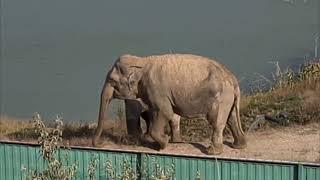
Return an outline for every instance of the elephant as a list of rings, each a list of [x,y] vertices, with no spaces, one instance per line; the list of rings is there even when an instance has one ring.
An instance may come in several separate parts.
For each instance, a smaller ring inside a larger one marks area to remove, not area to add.
[[[211,139],[211,143],[207,149],[207,154],[211,155],[215,155],[223,153],[223,131],[227,124],[229,125],[234,141],[232,145],[233,148],[242,149],[247,147],[246,137],[241,127],[240,114],[240,89],[238,81],[234,74],[222,64],[213,59],[198,55],[190,54],[165,54],[145,56],[144,57],[128,54],[124,54],[117,59],[108,73],[101,93],[98,126],[93,139],[93,145],[101,133],[101,124],[109,105],[111,98],[139,101],[144,107],[147,107],[150,118],[150,124],[148,128],[148,132],[154,141],[159,144],[159,150],[165,149],[170,139],[164,132],[165,126],[168,122],[172,121],[174,114],[188,118],[202,117],[207,119],[213,130]]]
[[[129,135],[132,135],[138,137],[142,134],[142,129],[140,125],[140,117],[145,120],[146,124],[146,128],[147,130],[143,137],[145,140],[152,141],[150,137],[149,129],[150,123],[150,118],[148,110],[144,107],[143,107],[139,101],[127,99],[128,100],[124,100],[125,104],[125,111],[126,117],[127,131]],[[180,116],[176,114],[174,114],[174,115],[171,122],[170,120],[170,126],[172,137],[171,141],[174,142],[182,142],[180,134],[180,124],[179,126],[180,120]]]

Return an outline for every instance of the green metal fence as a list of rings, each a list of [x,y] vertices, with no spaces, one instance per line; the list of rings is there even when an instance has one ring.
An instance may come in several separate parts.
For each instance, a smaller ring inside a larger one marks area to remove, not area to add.
[[[279,161],[280,162],[270,161],[263,161],[244,159],[239,159],[217,158],[205,156],[188,156],[156,154],[141,152],[123,151],[72,147],[72,150],[60,150],[57,156],[67,163],[65,157],[68,157],[68,163],[77,163],[78,167],[76,179],[88,179],[88,167],[90,160],[97,159],[98,161],[96,171],[96,179],[112,179],[107,177],[106,166],[109,162],[109,168],[116,176],[120,176],[125,172],[130,172],[139,175],[139,179],[151,179],[154,177],[158,177],[162,174],[169,176],[173,179],[185,180],[189,179],[240,180],[320,180],[320,164],[310,163],[303,163]],[[41,170],[46,166],[39,153],[39,146],[35,145],[0,141],[0,180],[11,180],[24,179],[25,175],[23,169],[37,169]]]

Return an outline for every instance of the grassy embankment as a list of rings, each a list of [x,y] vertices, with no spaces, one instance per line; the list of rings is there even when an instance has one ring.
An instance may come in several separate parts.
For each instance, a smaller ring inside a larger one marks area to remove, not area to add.
[[[260,129],[265,129],[272,126],[289,126],[293,124],[299,124],[301,125],[312,122],[316,122],[320,123],[320,59],[316,59],[302,66],[298,72],[294,72],[291,70],[282,71],[278,67],[273,80],[269,80],[274,84],[268,90],[258,90],[246,95],[244,93],[241,98],[241,118],[244,131],[254,131]],[[0,126],[0,139],[23,140],[27,140],[36,141],[37,137],[32,124],[32,119],[28,120],[18,120],[6,117],[1,117]],[[72,139],[71,144],[85,145],[89,145],[89,140],[95,128],[95,122],[86,124],[74,123],[65,123],[63,130],[63,139]],[[200,140],[208,137],[211,132],[207,125],[207,122],[201,119],[189,119],[181,122],[181,131],[182,135],[185,140]],[[123,138],[125,134],[121,127],[126,127],[119,121],[110,122],[104,134],[105,137],[113,140],[118,143],[128,143],[127,139]],[[119,107],[118,117],[122,119],[123,115],[123,108]]]

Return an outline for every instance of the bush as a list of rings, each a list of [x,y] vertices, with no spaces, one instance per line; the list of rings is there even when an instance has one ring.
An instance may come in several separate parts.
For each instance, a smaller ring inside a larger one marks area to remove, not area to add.
[[[57,117],[55,121],[56,125],[54,129],[47,129],[38,113],[34,115],[34,124],[35,132],[39,135],[38,140],[39,145],[40,143],[40,153],[42,157],[47,165],[46,169],[42,171],[36,170],[24,170],[27,171],[26,179],[39,180],[69,180],[74,178],[77,170],[77,164],[72,164],[69,166],[64,165],[62,161],[57,158],[57,151],[61,148],[60,144],[62,143],[62,132],[63,122],[61,118]],[[68,157],[65,158],[68,160]]]
[[[285,120],[288,122],[281,125],[288,125],[293,123],[302,124],[310,122],[320,122],[320,99],[320,60],[314,60],[316,61],[311,61],[302,65],[298,71],[296,72],[289,68],[285,71],[281,71],[280,67],[277,64],[277,70],[273,77],[274,77],[273,84],[270,88],[264,91],[257,91],[250,95],[246,95],[242,97],[241,108],[241,118],[246,129],[255,121],[256,121],[258,116],[265,115],[275,121],[280,121],[276,123],[269,121],[263,125],[279,125],[279,122],[284,122],[279,119],[281,114],[286,114]]]

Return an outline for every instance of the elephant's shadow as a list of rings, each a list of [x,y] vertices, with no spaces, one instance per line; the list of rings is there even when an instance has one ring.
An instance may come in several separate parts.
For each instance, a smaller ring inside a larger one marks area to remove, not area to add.
[[[127,145],[143,145],[143,141],[142,143],[140,140],[133,136],[128,135],[124,133],[116,133],[108,132],[104,132],[103,135],[104,138],[110,141],[111,141],[116,144]]]
[[[207,152],[207,147],[202,144],[193,142],[188,143],[190,144],[201,151],[202,153],[206,154]]]
[[[145,140],[141,138],[137,138],[129,135],[128,134],[118,133],[109,132],[105,132],[102,134],[104,137],[104,138],[108,139],[117,144],[128,145],[136,145],[155,150],[159,151],[160,150],[160,146],[157,142],[153,141],[153,142]],[[179,142],[171,142],[169,143],[178,144],[190,144],[201,151],[202,153],[207,154],[207,147],[204,145],[200,143],[194,142],[190,142],[183,140],[185,141]],[[232,147],[232,143],[226,140],[222,143],[227,146]]]
[[[204,145],[200,143],[192,142],[188,142],[184,141],[182,142],[175,142],[172,144],[189,144],[198,149],[202,152],[201,153],[207,154],[207,147]],[[159,151],[160,149],[160,147],[158,143],[154,142],[152,142],[140,141],[140,145],[142,145],[144,147]],[[224,141],[223,144],[227,146],[232,147],[232,143],[228,141]]]
[[[160,148],[159,144],[153,141],[153,142],[148,141],[143,139],[144,138],[138,138],[135,136],[122,133],[106,132],[105,131],[102,135],[104,138],[116,144],[121,145],[128,145],[141,146],[147,148],[149,148],[155,150],[159,150]]]
[[[207,147],[200,143],[191,142],[188,144],[190,144],[201,151],[202,153],[207,154]],[[232,143],[228,141],[224,141],[223,144],[228,146],[231,147],[232,147]]]
[[[177,144],[190,144],[201,151],[202,153],[207,154],[207,147],[204,145],[200,143],[195,142],[191,142],[183,141],[181,142],[172,142],[170,143]],[[159,151],[160,150],[160,146],[157,142],[153,142],[147,141],[140,139],[139,141],[139,145],[143,146],[144,147]],[[223,144],[232,148],[232,143],[228,141],[224,141]]]

